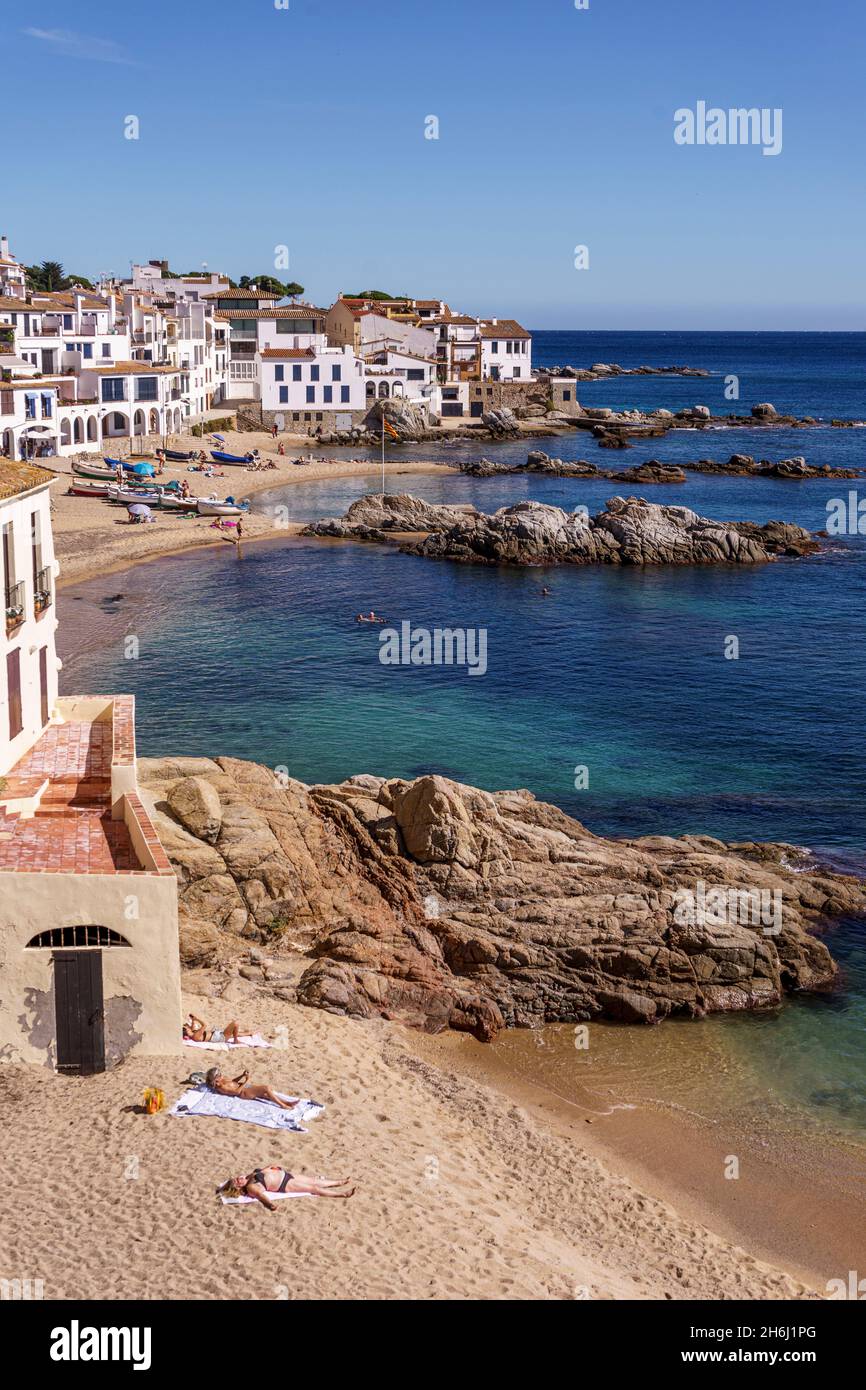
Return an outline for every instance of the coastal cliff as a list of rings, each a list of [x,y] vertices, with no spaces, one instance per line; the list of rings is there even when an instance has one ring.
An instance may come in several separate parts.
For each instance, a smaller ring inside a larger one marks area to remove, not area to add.
[[[866,884],[819,868],[805,853],[783,844],[728,844],[702,835],[606,840],[525,790],[489,793],[431,775],[408,781],[361,775],[336,786],[308,786],[258,765],[230,758],[141,759],[140,784],[179,880],[181,959],[187,969],[208,973],[220,987],[239,977],[250,988],[354,1018],[386,1017],[432,1032],[455,1027],[489,1040],[503,1027],[586,1021],[599,1016],[632,1023],[774,1006],[789,992],[825,988],[836,974],[832,956],[812,929],[833,915],[866,912]],[[704,912],[699,905],[719,891],[732,912]],[[773,922],[741,908],[758,902],[778,905]]]

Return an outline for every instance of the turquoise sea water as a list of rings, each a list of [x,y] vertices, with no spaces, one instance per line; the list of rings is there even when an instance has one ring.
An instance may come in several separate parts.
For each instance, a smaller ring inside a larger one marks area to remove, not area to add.
[[[866,802],[862,702],[866,679],[866,537],[840,538],[819,557],[758,567],[663,570],[568,569],[519,571],[424,561],[381,548],[279,539],[248,547],[241,562],[227,548],[166,560],[66,590],[60,600],[64,689],[130,689],[138,698],[139,752],[225,753],[282,766],[305,781],[332,781],[362,771],[409,776],[432,770],[487,788],[526,786],[606,835],[702,832],[726,838],[782,839],[810,847],[837,865],[866,873]],[[866,924],[853,920],[833,925],[827,939],[843,969],[838,988],[828,996],[796,1001],[769,1015],[709,1024],[744,1090],[762,1089],[819,1128],[866,1129]],[[550,361],[680,362],[740,374],[755,384],[743,399],[825,417],[865,415],[866,339],[863,335],[746,335],[747,347],[700,335],[574,335],[537,345]],[[808,430],[675,433],[620,454],[601,451],[582,433],[540,442],[551,454],[625,467],[652,456],[668,461],[744,452],[775,459],[802,452],[810,462],[866,466],[866,431]],[[788,483],[691,475],[683,486],[644,489],[650,499],[684,503],[710,517],[762,520],[779,516],[817,530],[841,486],[830,481]],[[480,679],[450,667],[384,667],[378,660],[378,630],[354,623],[355,613],[369,608],[422,627],[486,627],[489,671]],[[525,497],[596,512],[618,488],[610,481],[525,478],[478,479],[418,474],[390,480],[387,487],[437,501],[472,501],[487,511]],[[593,404],[718,404],[716,375],[707,382],[641,378],[594,385]],[[336,479],[258,496],[257,510],[286,504],[294,520],[341,513],[353,498],[380,486],[372,463],[370,479]],[[438,457],[525,458],[526,444],[479,447],[463,442],[439,448]],[[123,637],[133,632],[141,639],[139,660],[125,661]],[[574,790],[576,766],[589,768],[589,788]],[[739,660],[724,659],[726,638],[739,638]],[[688,1031],[699,1046],[703,1023]],[[428,444],[415,457],[436,457]]]

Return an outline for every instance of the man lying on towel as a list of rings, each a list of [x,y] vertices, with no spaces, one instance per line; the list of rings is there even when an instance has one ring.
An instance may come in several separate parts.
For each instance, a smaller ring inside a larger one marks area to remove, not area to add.
[[[236,1096],[244,1099],[268,1101],[284,1109],[291,1110],[297,1105],[299,1097],[284,1099],[268,1085],[249,1082],[249,1074],[246,1070],[234,1079],[225,1078],[216,1066],[208,1070],[205,1080],[209,1089],[218,1094],[228,1096]]]

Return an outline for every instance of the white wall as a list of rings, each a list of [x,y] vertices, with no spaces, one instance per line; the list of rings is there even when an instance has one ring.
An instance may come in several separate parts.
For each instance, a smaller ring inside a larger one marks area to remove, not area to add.
[[[39,649],[47,646],[47,666],[49,718],[57,699],[58,665],[55,648],[56,610],[54,602],[37,617],[34,611],[33,562],[31,544],[31,516],[35,511],[39,514],[42,566],[50,566],[56,577],[48,485],[42,485],[39,489],[0,501],[0,525],[12,524],[13,580],[23,582],[25,620],[19,627],[7,635],[5,621],[0,624],[0,776],[4,776],[34,743],[42,730],[39,670]],[[15,649],[19,650],[23,729],[14,739],[10,738],[9,719],[9,695],[7,683],[7,655]],[[52,595],[56,585],[52,579]]]

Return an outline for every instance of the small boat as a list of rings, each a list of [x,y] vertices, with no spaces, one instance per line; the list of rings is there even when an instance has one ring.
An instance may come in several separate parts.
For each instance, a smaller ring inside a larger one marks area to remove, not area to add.
[[[100,464],[73,462],[71,466],[73,473],[81,477],[99,480],[116,480],[116,470]]]
[[[167,460],[182,461],[190,461],[198,458],[198,451],[189,451],[185,452],[181,451],[167,449],[162,452]]]
[[[153,505],[158,503],[160,494],[157,489],[140,487],[138,488],[116,484],[109,487],[106,494],[109,500],[125,504],[138,503]]]
[[[104,498],[108,496],[110,485],[108,481],[92,482],[80,481],[73,479],[67,492],[77,496],[88,496]]]
[[[243,456],[237,456],[226,452],[218,451],[211,451],[211,458],[218,462],[242,465],[246,465],[253,461],[253,453]]]
[[[184,498],[177,492],[165,490],[160,490],[158,505],[160,509],[195,512],[197,508],[197,499],[193,496]]]
[[[205,516],[242,516],[249,512],[249,501],[236,502],[234,498],[228,497],[223,500],[216,497],[198,498],[196,503],[199,514]]]
[[[115,470],[119,464],[125,472],[135,474],[139,476],[154,476],[155,468],[153,464],[145,460],[121,459],[104,456],[104,462]]]

